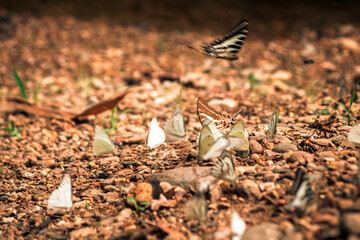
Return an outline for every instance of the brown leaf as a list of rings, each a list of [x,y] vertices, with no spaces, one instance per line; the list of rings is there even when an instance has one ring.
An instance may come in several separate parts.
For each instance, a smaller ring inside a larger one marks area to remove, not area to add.
[[[113,98],[102,101],[101,102],[96,104],[89,107],[81,113],[73,117],[72,120],[80,120],[88,116],[95,115],[110,109],[114,108],[120,100],[124,98],[127,94],[131,92],[134,89],[129,88],[125,90],[120,94]]]

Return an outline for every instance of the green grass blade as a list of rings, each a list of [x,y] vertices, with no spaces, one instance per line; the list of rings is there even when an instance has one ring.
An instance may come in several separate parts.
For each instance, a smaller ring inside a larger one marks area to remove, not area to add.
[[[355,98],[356,94],[357,87],[360,81],[358,81],[355,85],[352,93],[350,102],[349,107],[349,111],[351,111],[351,107]]]
[[[17,83],[17,84],[19,87],[21,91],[23,98],[27,99],[28,101],[28,96],[25,86],[22,81],[21,79],[15,70],[13,70],[13,74]]]
[[[325,99],[325,101],[328,101],[333,102],[337,104],[343,108],[347,113],[349,113],[348,109],[345,107],[346,106],[341,103],[337,101],[330,99]]]
[[[33,102],[36,103],[38,102],[38,91],[40,90],[42,82],[39,82],[35,88],[33,94]]]

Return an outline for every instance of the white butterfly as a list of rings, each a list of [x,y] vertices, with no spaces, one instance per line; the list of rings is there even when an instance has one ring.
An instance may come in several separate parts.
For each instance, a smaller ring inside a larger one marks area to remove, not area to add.
[[[207,119],[206,119],[203,126],[200,134],[199,143],[199,154],[200,158],[202,158],[207,154],[211,147],[211,143],[212,143],[217,139],[222,136],[222,135],[217,128],[214,121]]]
[[[97,156],[114,152],[115,151],[115,147],[111,140],[102,127],[96,125],[95,128],[95,139],[93,143],[93,152],[95,156]]]
[[[234,209],[232,212],[231,230],[232,240],[241,240],[242,237],[244,233],[246,228],[246,224],[244,221]]]
[[[228,134],[230,136],[234,136],[239,138],[243,140],[244,142],[244,144],[234,148],[234,150],[239,151],[248,151],[249,149],[249,143],[248,139],[249,135],[246,129],[243,121],[238,121],[233,127]]]
[[[172,115],[168,120],[164,123],[163,128],[164,129],[166,142],[172,142],[185,141],[189,138],[186,134],[185,127],[182,110],[179,106],[177,106]]]
[[[154,148],[164,143],[165,141],[165,133],[162,128],[160,128],[156,119],[157,118],[153,118],[150,124],[149,132],[147,138],[147,144],[149,148]]]
[[[359,125],[352,127],[353,128],[349,131],[348,138],[349,141],[357,146],[360,146],[360,123]]]
[[[211,169],[210,174],[214,177],[218,179],[223,179],[228,181],[232,181],[236,179],[234,164],[232,160],[232,158],[229,151],[224,150],[221,154],[214,166]]]
[[[73,206],[72,195],[72,188],[70,176],[66,174],[63,179],[58,189],[54,190],[50,196],[47,202],[49,208],[52,209],[69,209]]]

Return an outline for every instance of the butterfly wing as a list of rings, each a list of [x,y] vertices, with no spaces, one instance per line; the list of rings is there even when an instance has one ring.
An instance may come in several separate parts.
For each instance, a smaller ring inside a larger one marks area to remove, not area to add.
[[[208,104],[203,98],[199,97],[197,103],[197,110],[199,119],[202,125],[204,125],[205,120],[207,119],[215,122],[216,126],[219,130],[223,130],[228,128],[231,124],[233,121],[231,117],[217,112],[215,109],[208,105]],[[233,116],[236,117],[237,113]]]
[[[114,144],[112,142],[109,137],[104,130],[104,129],[99,126],[95,126],[95,139],[93,143],[93,152],[95,156],[99,156],[101,155],[110,153],[114,152],[115,148]]]
[[[195,195],[195,197],[191,199],[186,203],[185,208],[184,210],[186,215],[197,220],[202,221],[206,220],[207,208],[206,200],[204,195],[202,194],[198,194],[200,195]]]
[[[276,134],[277,120],[278,118],[277,109],[275,105],[274,110],[271,116],[270,115],[270,119],[269,128],[270,138],[275,138]]]
[[[229,151],[225,150],[221,154],[218,160],[215,164],[211,169],[210,174],[216,178],[219,179],[225,179],[223,180],[231,181],[235,180],[236,176],[233,162]]]
[[[202,128],[200,135],[199,146],[199,154],[200,158],[204,158],[202,157],[209,151],[210,147],[210,143],[214,141],[215,140],[213,135],[208,125],[204,125]]]
[[[290,210],[295,209],[297,208],[302,209],[308,205],[314,198],[314,194],[311,188],[311,186],[308,178],[305,178],[302,182],[298,189],[297,190],[294,199],[286,205],[286,209]]]
[[[358,125],[353,127],[349,132],[348,136],[348,140],[352,143],[358,146],[360,146],[360,124]]]
[[[71,180],[69,175],[65,175],[58,189],[54,190],[50,196],[47,203],[49,208],[52,209],[69,209],[71,208],[73,204],[72,199],[72,191]]]
[[[237,137],[243,140],[244,141],[243,144],[240,145],[234,148],[234,150],[239,151],[245,151],[249,150],[249,146],[248,135],[244,126],[244,122],[242,121],[238,121],[230,131],[228,135]]]
[[[235,60],[239,58],[236,55],[241,49],[244,42],[247,36],[248,30],[247,31],[248,26],[248,22],[245,20],[241,20],[236,26],[222,37],[215,40],[208,45],[204,47],[204,54],[218,58],[230,60]]]
[[[164,124],[163,129],[164,129],[166,142],[174,142],[183,141],[187,140],[188,136],[186,135],[185,126],[183,115],[181,108],[178,105],[174,111],[172,115]]]
[[[244,233],[246,228],[246,224],[244,221],[234,209],[232,212],[231,230],[232,234],[232,240],[241,240],[242,237]]]
[[[165,142],[165,132],[160,128],[156,119],[157,118],[153,118],[150,125],[149,132],[147,138],[147,144],[149,148],[154,148],[160,145]]]

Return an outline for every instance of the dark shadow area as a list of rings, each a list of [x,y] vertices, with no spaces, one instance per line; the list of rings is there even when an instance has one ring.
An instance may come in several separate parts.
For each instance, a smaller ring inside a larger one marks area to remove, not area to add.
[[[173,1],[174,0],[151,1],[127,0],[123,1],[71,0],[60,1],[42,0],[23,1],[19,0],[1,0],[0,8],[21,14],[32,14],[38,16],[48,15],[52,16],[71,15],[78,19],[89,20],[101,18],[111,24],[132,25],[144,28],[155,28],[161,31],[213,31],[217,33],[224,31],[224,27],[229,28],[242,18],[248,19],[251,25],[251,30],[253,37],[259,37],[266,39],[277,37],[288,37],[298,34],[302,28],[309,28],[318,32],[335,24],[347,24],[360,25],[360,15],[358,11],[360,7],[360,2],[351,0],[345,1],[338,0],[322,1],[300,1],[292,2],[284,0],[274,1],[255,0],[251,1],[245,1],[227,0],[223,1],[211,0]]]

